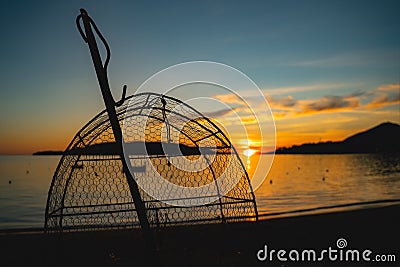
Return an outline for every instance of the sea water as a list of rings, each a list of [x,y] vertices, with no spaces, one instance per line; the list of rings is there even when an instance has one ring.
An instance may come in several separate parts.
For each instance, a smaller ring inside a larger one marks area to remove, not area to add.
[[[262,175],[268,172],[268,164],[264,164],[271,155],[259,155],[255,154],[244,164],[252,177],[257,163],[260,170],[256,173],[263,176],[264,182],[255,192],[259,214],[269,214],[359,202],[400,199],[400,154],[357,154],[335,155],[276,155],[268,176]],[[57,166],[60,156],[0,156],[0,229],[17,228],[38,228],[43,227],[47,195],[53,174]]]

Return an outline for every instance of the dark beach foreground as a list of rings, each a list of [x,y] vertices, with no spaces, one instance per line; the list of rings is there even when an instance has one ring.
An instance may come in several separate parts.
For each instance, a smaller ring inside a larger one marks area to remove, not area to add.
[[[226,225],[219,224],[164,228],[155,232],[155,237],[158,244],[158,252],[147,253],[140,230],[97,231],[93,232],[78,232],[58,234],[44,234],[40,232],[0,232],[1,255],[0,266],[163,266],[319,266],[323,265],[338,266],[400,266],[400,248],[399,244],[400,230],[400,205],[387,206],[339,212],[262,220],[258,222],[239,223]],[[336,241],[340,238],[346,239],[348,245],[342,249],[358,249],[361,253],[367,249],[372,251],[370,262],[360,261],[331,261],[326,254],[324,260],[299,262],[290,261],[282,262],[278,260],[275,252],[272,260],[259,261],[256,253],[267,245],[268,251],[284,249],[288,252],[294,249],[301,251],[305,249],[312,249],[319,252],[330,247],[338,250]],[[395,262],[380,262],[372,261],[376,254],[395,255]]]

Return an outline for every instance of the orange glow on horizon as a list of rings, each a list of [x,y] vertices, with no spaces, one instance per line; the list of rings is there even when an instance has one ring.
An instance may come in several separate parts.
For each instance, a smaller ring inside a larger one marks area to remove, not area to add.
[[[358,113],[351,117],[346,114],[335,114],[327,113],[316,115],[305,116],[301,118],[288,118],[276,120],[276,148],[287,147],[309,143],[314,143],[330,141],[341,141],[350,136],[373,127],[383,122],[388,121],[400,124],[398,111],[391,111],[381,111]],[[48,129],[40,128],[32,129],[28,132],[18,128],[0,133],[0,154],[16,155],[17,154],[31,154],[36,151],[53,150],[64,150],[72,139],[79,127],[75,125],[80,123],[75,121],[73,124],[65,124],[58,128],[54,127]],[[232,132],[228,135],[233,145],[237,148],[239,153],[247,156],[251,156],[260,152],[272,152],[271,143],[265,143],[273,140],[262,140],[257,131],[253,129],[249,129],[247,136],[243,136],[240,132]],[[224,130],[220,123],[216,125]]]

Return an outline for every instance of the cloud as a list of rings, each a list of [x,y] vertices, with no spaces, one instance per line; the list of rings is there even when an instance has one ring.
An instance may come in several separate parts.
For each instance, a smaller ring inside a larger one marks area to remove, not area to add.
[[[388,102],[389,99],[388,94],[382,94],[378,95],[374,98],[370,104],[378,104]]]
[[[334,110],[354,109],[361,105],[359,98],[351,95],[344,96],[324,96],[320,98],[314,99],[303,99],[297,100],[290,96],[278,98],[270,98],[269,103],[273,111],[274,116],[281,117],[292,114],[298,115],[305,114],[315,113],[320,112],[326,112]]]
[[[379,86],[378,89],[380,91],[400,91],[400,84],[386,84]]]
[[[278,103],[284,107],[291,107],[295,106],[297,101],[292,98],[294,97],[290,96],[286,96],[288,97],[283,97],[278,99]]]
[[[320,83],[322,84],[304,85],[299,86],[279,87],[266,89],[262,89],[266,96],[267,95],[284,95],[294,93],[306,92],[317,91],[332,89],[346,88],[351,87],[356,85],[358,84],[352,83]]]
[[[400,104],[400,84],[383,84],[372,90],[361,90],[342,96],[324,96],[317,99],[305,100],[296,100],[292,99],[294,105],[290,106],[286,106],[285,110],[297,115],[315,113],[337,111],[347,111],[345,110],[358,111],[367,110],[380,108],[392,105]],[[279,107],[279,103],[272,106],[276,108],[284,109],[283,100]]]
[[[359,91],[354,92],[348,95],[348,96],[353,97],[361,97],[366,96],[370,94],[368,91],[363,90],[359,90]]]
[[[267,97],[268,102],[271,108],[277,110],[290,110],[294,107],[296,106],[297,102],[292,96],[287,96],[283,97]]]
[[[235,108],[231,108],[223,109],[212,112],[206,112],[203,114],[207,117],[214,118],[222,117],[228,115],[233,112],[234,112],[239,109],[237,107]]]
[[[357,107],[361,104],[358,98],[354,97],[328,96],[321,97],[323,98],[309,101],[305,100],[304,100],[300,102],[301,108],[302,109],[300,113],[317,112],[342,109],[353,108]]]
[[[282,118],[286,116],[287,114],[287,112],[279,111],[274,111],[273,114],[274,118]]]
[[[221,94],[217,95],[214,95],[213,97],[226,104],[232,104],[243,105],[244,103],[244,101],[237,96],[233,94]]]
[[[272,96],[270,95],[266,97],[272,110],[273,116],[277,119],[286,119],[295,118],[299,116],[306,116],[314,114],[337,112],[370,113],[371,111],[378,112],[381,108],[400,104],[400,84],[383,84],[371,90],[367,89],[359,90],[341,95],[326,95],[318,98],[310,99],[306,99],[296,98],[290,95],[282,96],[276,95]],[[223,117],[228,120],[234,112],[242,118],[253,113],[250,109],[254,110],[257,114],[266,113],[266,105],[260,104],[255,100],[251,99],[249,102],[250,107],[246,107],[236,95],[219,95],[215,97],[226,103],[229,103],[234,106],[232,109],[221,110],[214,112],[207,113],[208,116],[215,117]],[[232,118],[231,123],[238,123],[237,119]],[[246,123],[253,123],[253,119],[245,120]],[[306,87],[305,89],[310,90],[315,87]],[[289,87],[292,88],[302,88],[300,87]],[[292,90],[287,89],[288,92]]]
[[[400,104],[400,87],[392,87],[388,86],[390,87],[379,87],[377,92],[371,102],[367,104],[366,108],[378,108],[391,105]]]

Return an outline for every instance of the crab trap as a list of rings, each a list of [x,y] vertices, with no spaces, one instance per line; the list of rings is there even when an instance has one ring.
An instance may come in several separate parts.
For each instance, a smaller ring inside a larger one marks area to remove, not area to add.
[[[178,225],[217,223],[257,220],[257,209],[254,195],[247,172],[237,152],[223,131],[212,121],[190,106],[172,97],[154,93],[143,93],[125,97],[125,89],[121,101],[115,102],[108,85],[107,68],[110,52],[104,38],[84,9],[77,19],[78,29],[89,47],[102,93],[106,108],[85,125],[75,136],[63,154],[54,174],[49,191],[45,216],[45,230],[49,232],[123,228],[140,228],[147,229]],[[103,65],[92,29],[94,30],[107,49],[107,58]],[[80,25],[82,20],[84,29]]]

